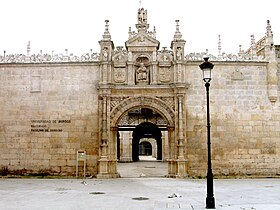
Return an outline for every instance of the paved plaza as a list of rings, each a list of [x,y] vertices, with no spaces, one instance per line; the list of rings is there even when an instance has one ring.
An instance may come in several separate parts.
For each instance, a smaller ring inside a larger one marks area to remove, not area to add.
[[[141,178],[124,178],[104,180],[94,179],[13,179],[0,179],[0,209],[7,210],[71,210],[147,210],[176,209],[196,210],[205,209],[206,185],[206,180],[202,179],[186,179],[154,178],[143,177]],[[214,180],[214,191],[216,202],[216,209],[229,210],[280,210],[280,179],[269,179],[222,179]]]
[[[167,163],[159,161],[151,161],[151,158],[145,159],[141,158],[142,161],[129,163],[118,163],[118,168],[121,178],[115,179],[103,179],[88,178],[84,179],[80,178],[64,179],[26,179],[4,178],[0,179],[0,209],[3,210],[161,210],[166,209],[173,210],[177,209],[194,210],[200,210],[205,209],[206,189],[206,179],[173,179],[164,177],[167,173]],[[280,210],[280,179],[270,178],[265,179],[214,179],[214,193],[216,204],[216,209],[227,210]]]

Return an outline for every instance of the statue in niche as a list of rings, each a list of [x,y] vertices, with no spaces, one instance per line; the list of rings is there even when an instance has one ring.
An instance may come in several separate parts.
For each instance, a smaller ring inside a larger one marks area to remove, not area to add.
[[[148,73],[147,69],[144,65],[144,63],[140,63],[140,67],[136,70],[137,81],[148,81]]]
[[[181,47],[178,47],[177,50],[177,60],[182,60],[182,51]]]
[[[128,61],[132,61],[132,52],[130,50],[128,53]]]
[[[104,47],[103,52],[103,60],[106,61],[108,60],[108,54],[107,49],[108,48]]]

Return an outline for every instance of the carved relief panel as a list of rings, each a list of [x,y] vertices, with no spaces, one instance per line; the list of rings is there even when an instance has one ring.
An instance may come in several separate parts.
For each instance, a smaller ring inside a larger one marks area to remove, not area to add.
[[[159,81],[162,83],[166,83],[171,81],[171,71],[170,67],[160,67],[159,70]]]
[[[158,77],[158,81],[161,83],[166,83],[171,82],[171,77],[172,73],[171,71],[172,61],[173,59],[172,52],[167,50],[166,49],[165,47],[163,50],[159,52],[158,57],[159,64]]]
[[[117,49],[114,53],[113,57],[112,58],[114,66],[113,73],[113,81],[116,83],[125,83],[126,81],[127,70],[126,65],[127,57],[127,51],[122,49],[122,47],[117,47]]]
[[[114,70],[114,76],[113,74],[114,78],[114,82],[119,83],[124,83],[126,80],[126,68],[119,67],[115,67]]]

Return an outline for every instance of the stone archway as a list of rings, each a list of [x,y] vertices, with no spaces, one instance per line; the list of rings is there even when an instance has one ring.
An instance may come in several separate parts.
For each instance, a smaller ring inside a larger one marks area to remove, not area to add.
[[[173,109],[164,101],[159,98],[155,97],[131,97],[121,101],[119,104],[114,107],[113,108],[110,114],[110,127],[117,127],[118,123],[125,114],[130,110],[131,110],[136,107],[147,108],[154,110],[159,113],[162,117],[166,119],[169,127],[175,127],[175,114]]]
[[[156,142],[155,143],[149,139],[150,140],[148,140],[144,138],[142,139],[140,139],[139,144],[139,156],[143,155],[145,156],[149,156],[156,157],[155,153],[157,153],[157,149]],[[140,157],[139,158],[140,160]]]
[[[179,115],[175,114],[175,106],[176,100],[172,101],[164,100],[159,97],[152,97],[140,96],[138,97],[119,97],[119,100],[115,100],[111,103],[110,111],[108,114],[108,102],[103,99],[102,118],[101,145],[101,149],[100,151],[101,157],[99,161],[99,171],[98,178],[106,178],[117,177],[117,165],[118,147],[117,143],[118,127],[119,123],[128,112],[136,108],[144,108],[152,110],[162,116],[167,122],[166,127],[168,134],[168,158],[166,158],[168,165],[168,177],[184,177],[186,173],[186,161],[184,157],[184,151],[182,123],[182,115]],[[139,144],[139,140],[135,141]],[[160,159],[162,155],[158,155]],[[181,104],[178,109],[181,109]]]
[[[145,122],[140,124],[134,129],[133,133],[132,146],[132,160],[134,161],[138,161],[139,159],[139,145],[140,139],[148,135],[156,140],[157,144],[157,160],[162,160],[162,143],[161,132],[159,128],[154,124],[149,122]]]

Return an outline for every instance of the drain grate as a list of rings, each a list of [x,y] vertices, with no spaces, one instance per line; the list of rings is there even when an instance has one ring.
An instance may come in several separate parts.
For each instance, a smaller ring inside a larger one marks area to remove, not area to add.
[[[106,194],[104,192],[90,192],[89,194],[97,195]]]
[[[136,197],[131,199],[141,201],[145,200],[149,200],[149,198],[145,197]]]

